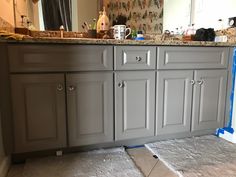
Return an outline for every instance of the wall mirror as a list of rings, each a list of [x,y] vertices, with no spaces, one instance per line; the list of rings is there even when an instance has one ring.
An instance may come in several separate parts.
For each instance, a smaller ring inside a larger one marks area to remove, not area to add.
[[[70,31],[82,31],[82,25],[85,21],[89,23],[94,19],[98,17],[99,11],[103,6],[103,0],[14,0],[15,18],[15,23],[17,27],[28,26],[26,21],[30,21],[30,22],[36,30],[40,30],[42,31],[46,29],[55,30],[59,30],[60,25],[64,24],[65,30]],[[22,15],[25,16],[23,20],[24,23],[22,23]]]
[[[86,21],[92,23],[93,18],[98,18],[99,12],[104,5],[107,9],[111,24],[119,15],[125,16],[129,26],[137,28],[149,33],[161,33],[162,31],[167,29],[173,31],[179,28],[186,29],[191,24],[195,24],[195,28],[200,28],[202,27],[207,28],[211,27],[217,29],[222,28],[226,28],[228,23],[228,18],[236,16],[236,10],[235,12],[236,0],[177,0],[179,1],[171,0],[54,0],[15,0],[15,16],[16,26],[21,26],[21,15],[26,15],[32,23],[36,30],[45,30],[45,21],[50,21],[54,15],[59,13],[63,14],[61,18],[63,20],[71,21],[71,25],[64,25],[68,30],[77,31],[83,31],[82,24]],[[72,17],[68,20],[67,12],[69,8]],[[49,15],[43,15],[49,11]],[[221,22],[217,21],[220,19],[224,20]],[[53,9],[57,6],[57,10]],[[48,9],[44,8],[48,6]]]

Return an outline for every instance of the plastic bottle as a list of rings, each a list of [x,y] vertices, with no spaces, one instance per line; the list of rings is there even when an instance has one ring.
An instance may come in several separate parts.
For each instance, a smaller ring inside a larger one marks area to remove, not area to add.
[[[102,11],[99,11],[99,17],[97,23],[97,28],[96,26],[97,32],[98,34],[100,31],[101,22],[101,18],[103,13]]]
[[[109,26],[110,22],[109,24],[109,19],[106,14],[105,7],[103,7],[103,11],[101,16],[98,21],[97,28],[97,32],[99,33],[101,31],[108,31],[109,30]]]

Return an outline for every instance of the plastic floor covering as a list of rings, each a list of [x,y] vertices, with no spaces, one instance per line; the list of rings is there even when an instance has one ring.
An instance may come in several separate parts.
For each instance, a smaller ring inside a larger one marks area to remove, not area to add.
[[[172,170],[177,174],[182,177],[236,177],[236,145],[226,141],[213,135],[207,135],[209,136],[194,137],[190,138],[162,141],[154,143],[146,144],[146,147],[161,160]]]
[[[112,149],[100,150],[80,153],[76,153],[65,155],[61,157],[48,157],[37,159],[30,159],[26,161],[23,172],[23,177],[143,177],[142,173],[138,170],[132,161],[123,148],[116,148]]]

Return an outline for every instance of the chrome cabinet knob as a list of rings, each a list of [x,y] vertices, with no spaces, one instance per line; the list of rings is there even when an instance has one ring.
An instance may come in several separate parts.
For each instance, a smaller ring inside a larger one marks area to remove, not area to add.
[[[69,86],[68,89],[70,91],[74,91],[75,90],[75,86]]]
[[[118,83],[118,87],[123,88],[124,87],[124,83],[120,82],[122,83]]]
[[[63,89],[63,85],[62,84],[58,84],[57,89],[58,91],[62,91]]]
[[[190,81],[191,85],[194,85],[196,83],[194,82],[196,81],[192,80]]]
[[[142,58],[139,56],[137,56],[136,58],[136,62],[137,60],[138,62],[142,61]]]
[[[203,80],[201,80],[197,81],[198,84],[201,85],[203,84]]]

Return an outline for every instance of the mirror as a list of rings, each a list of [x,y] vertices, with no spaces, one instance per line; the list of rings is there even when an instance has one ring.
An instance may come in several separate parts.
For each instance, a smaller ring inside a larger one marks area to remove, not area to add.
[[[235,12],[236,0],[180,0],[176,1],[172,0],[71,0],[72,31],[83,31],[82,24],[86,21],[91,24],[93,18],[98,18],[99,11],[104,5],[108,12],[107,14],[110,18],[110,23],[116,21],[117,17],[124,16],[126,19],[128,25],[134,28],[142,30],[147,33],[160,33],[164,30],[174,31],[178,28],[183,28],[183,30],[187,29],[190,24],[195,24],[195,29],[203,27],[206,28],[212,27],[216,29],[224,28],[228,27],[228,18],[236,16],[236,10]],[[26,15],[37,30],[45,30],[43,19],[42,1],[48,1],[46,0],[14,0],[16,26],[21,26],[21,15]],[[220,19],[224,20],[221,22],[217,21]],[[64,0],[56,0],[60,2]]]
[[[46,29],[45,24],[50,24],[50,22],[57,23],[54,25],[58,27],[53,27],[49,25],[49,30],[59,30],[60,24],[64,24],[66,31],[83,31],[82,24],[85,22],[91,23],[94,18],[98,18],[99,11],[103,6],[103,0],[70,0],[72,1],[66,0],[25,0],[14,0],[15,18],[15,23],[16,27],[22,27],[22,26],[26,27],[30,26],[35,29],[42,31]],[[65,23],[66,20],[68,23]],[[72,25],[67,24],[69,23]],[[28,22],[29,20],[30,24]]]

